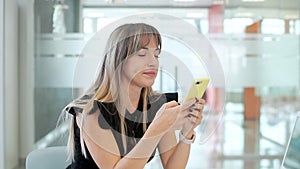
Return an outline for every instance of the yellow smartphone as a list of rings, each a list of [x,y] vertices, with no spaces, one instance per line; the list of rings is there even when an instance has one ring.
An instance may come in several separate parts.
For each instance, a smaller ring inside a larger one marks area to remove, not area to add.
[[[185,102],[193,98],[198,97],[196,98],[201,99],[208,85],[209,81],[209,79],[207,78],[196,78],[198,79],[194,79],[193,83],[192,83],[190,88],[184,100],[184,102]]]

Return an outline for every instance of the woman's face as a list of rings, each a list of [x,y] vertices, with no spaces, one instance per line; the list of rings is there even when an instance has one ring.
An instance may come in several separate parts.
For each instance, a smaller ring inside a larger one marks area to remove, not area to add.
[[[139,87],[149,87],[153,85],[156,77],[157,75],[159,65],[158,56],[160,54],[160,50],[157,45],[155,38],[152,35],[150,38],[150,42],[145,46],[127,59],[124,65],[124,76],[125,80],[131,84],[129,85],[133,85]],[[148,37],[146,37],[142,39],[148,42]]]

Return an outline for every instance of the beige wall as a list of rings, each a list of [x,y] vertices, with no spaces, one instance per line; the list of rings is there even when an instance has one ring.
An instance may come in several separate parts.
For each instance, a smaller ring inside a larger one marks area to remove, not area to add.
[[[18,17],[17,0],[4,0],[4,54],[4,116],[4,130],[5,138],[4,142],[5,162],[5,169],[11,169],[17,166],[19,161],[18,153],[19,151],[19,146],[18,139],[19,141],[18,132],[19,127],[18,116]]]

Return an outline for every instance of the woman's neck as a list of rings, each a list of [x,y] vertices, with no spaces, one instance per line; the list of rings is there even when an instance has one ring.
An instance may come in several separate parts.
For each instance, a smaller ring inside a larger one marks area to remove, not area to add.
[[[133,112],[137,109],[139,102],[142,88],[136,86],[132,86],[130,84],[127,92],[126,90],[128,97],[128,99],[125,99],[129,101],[126,103],[126,107],[129,112]]]

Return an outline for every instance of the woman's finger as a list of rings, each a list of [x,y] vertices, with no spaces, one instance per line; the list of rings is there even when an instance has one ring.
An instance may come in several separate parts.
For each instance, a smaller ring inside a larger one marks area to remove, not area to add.
[[[194,125],[197,120],[198,119],[193,116],[188,116],[187,118],[189,121],[190,122]]]
[[[195,122],[195,126],[199,126],[197,125],[201,124],[203,116],[201,115],[203,114],[199,115],[197,120]]]
[[[189,116],[193,117],[198,118],[199,113],[195,111],[192,111],[190,108],[191,112],[190,110],[187,116]]]
[[[191,115],[198,116],[200,114],[202,114],[202,111],[204,107],[199,107],[201,108],[191,108],[188,110],[188,114],[193,114]]]
[[[181,111],[183,111],[187,110],[193,106],[195,106],[196,100],[195,99],[191,99],[185,102],[181,105]]]

